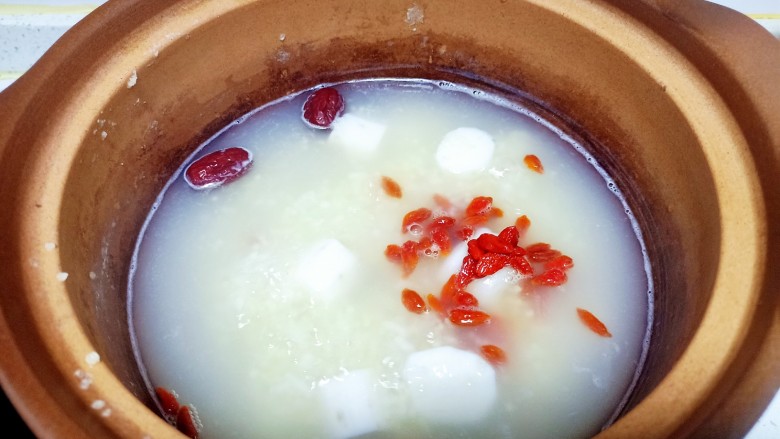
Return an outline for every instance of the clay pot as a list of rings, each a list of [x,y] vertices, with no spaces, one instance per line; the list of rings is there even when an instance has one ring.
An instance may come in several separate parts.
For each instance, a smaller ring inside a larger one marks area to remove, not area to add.
[[[780,254],[780,43],[752,21],[732,11],[700,1],[429,0],[372,2],[355,0],[202,2],[194,0],[110,1],[72,29],[36,66],[0,95],[0,237],[0,339],[0,375],[4,389],[36,434],[43,438],[157,438],[182,436],[160,418],[141,378],[132,353],[127,323],[126,292],[130,259],[139,230],[153,201],[177,167],[200,143],[236,117],[265,102],[319,83],[378,76],[440,78],[475,86],[535,105],[573,134],[581,138],[626,193],[649,246],[655,289],[654,330],[645,370],[621,416],[598,436],[602,438],[742,437],[777,389],[780,273],[770,265]]]

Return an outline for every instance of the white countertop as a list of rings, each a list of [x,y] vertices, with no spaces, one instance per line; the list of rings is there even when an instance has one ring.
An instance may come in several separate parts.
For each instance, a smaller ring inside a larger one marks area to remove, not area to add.
[[[60,37],[72,26],[107,0],[0,0],[0,92],[23,73]],[[780,38],[780,0],[710,0],[746,14]],[[780,392],[778,392],[769,406],[745,439],[780,439]]]

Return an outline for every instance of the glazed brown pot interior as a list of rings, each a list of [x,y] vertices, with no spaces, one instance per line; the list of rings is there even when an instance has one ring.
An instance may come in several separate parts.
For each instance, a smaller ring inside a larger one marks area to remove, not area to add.
[[[742,407],[742,413],[718,422],[709,420],[745,375],[756,357],[776,365],[776,352],[766,359],[757,353],[777,332],[776,275],[766,272],[767,253],[777,254],[777,225],[777,198],[765,190],[777,180],[777,126],[736,110],[764,111],[748,98],[744,108],[735,108],[735,90],[749,97],[725,65],[704,65],[717,59],[700,40],[651,5],[642,2],[467,0],[366,2],[357,0],[204,2],[184,1],[110,2],[77,26],[44,60],[1,97],[15,109],[0,115],[11,122],[0,131],[0,185],[8,212],[1,217],[4,249],[0,249],[3,327],[3,386],[40,437],[173,437],[179,434],[159,418],[132,354],[126,305],[128,274],[136,239],[154,200],[183,161],[205,140],[228,123],[261,104],[322,83],[377,77],[442,79],[483,89],[530,106],[582,141],[622,189],[641,226],[652,267],[654,307],[651,343],[643,373],[617,422],[600,434],[604,437],[659,437],[701,435],[716,427],[730,438],[743,434],[767,399],[766,390]],[[699,2],[706,19],[740,18]],[[760,32],[744,19],[737,25],[756,34]],[[69,273],[65,283],[56,279],[59,272]]]

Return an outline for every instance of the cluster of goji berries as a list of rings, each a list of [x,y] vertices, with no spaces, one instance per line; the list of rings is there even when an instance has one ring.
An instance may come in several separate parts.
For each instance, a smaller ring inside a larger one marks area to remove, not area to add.
[[[194,413],[189,406],[180,404],[175,394],[162,387],[156,387],[155,392],[162,408],[165,419],[174,426],[182,433],[188,437],[194,439],[199,438],[199,428],[194,416]]]

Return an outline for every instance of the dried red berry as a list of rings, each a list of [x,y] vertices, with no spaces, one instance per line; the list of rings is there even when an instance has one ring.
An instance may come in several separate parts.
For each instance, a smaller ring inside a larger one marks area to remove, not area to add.
[[[485,215],[489,214],[492,208],[492,204],[493,200],[492,197],[479,196],[474,198],[466,208],[466,216]]]
[[[509,259],[509,265],[516,270],[523,276],[533,276],[534,272],[533,268],[530,263],[523,255],[517,254],[512,254]]]
[[[484,233],[477,238],[476,241],[480,248],[486,252],[506,254],[512,253],[514,246],[501,239],[497,236],[489,233]]]
[[[440,299],[442,304],[445,309],[448,309],[454,306],[454,300],[456,293],[460,290],[456,282],[457,276],[453,274],[443,286],[440,295]]]
[[[464,257],[462,264],[461,269],[457,276],[455,284],[459,288],[463,288],[474,279],[476,278],[476,269],[478,260],[469,255]]]
[[[600,336],[605,337],[612,337],[612,334],[608,330],[605,324],[602,322],[590,312],[581,308],[577,308],[577,312],[580,319],[589,329]]]
[[[519,239],[520,234],[518,230],[515,226],[509,226],[503,230],[499,233],[498,238],[514,247],[518,245]]]
[[[437,297],[432,294],[428,294],[427,297],[428,305],[430,309],[436,312],[446,318],[446,313],[443,306],[441,302]]]
[[[467,226],[460,229],[455,232],[456,237],[462,240],[462,241],[466,241],[473,235],[474,231],[473,227]]]
[[[562,255],[560,251],[552,249],[550,245],[546,243],[537,243],[529,246],[525,248],[527,252],[529,259],[534,262],[547,262],[552,260]]]
[[[490,315],[484,312],[478,310],[464,309],[455,309],[450,312],[449,319],[453,324],[460,326],[477,326],[488,323],[492,320]]]
[[[461,220],[461,224],[465,226],[473,226],[485,224],[490,218],[486,215],[474,215],[465,217]]]
[[[231,182],[243,175],[248,171],[252,164],[252,154],[246,149],[239,147],[232,147],[212,152],[201,157],[189,165],[186,169],[184,174],[184,178],[188,185],[194,189],[201,190],[217,187]]]
[[[406,309],[411,312],[418,314],[422,314],[426,310],[425,303],[421,296],[417,292],[410,289],[404,289],[402,292],[402,302]]]
[[[171,392],[162,387],[158,387],[154,390],[159,401],[164,414],[172,418],[176,416],[179,410],[180,405],[175,395]]]
[[[441,227],[436,227],[431,232],[431,236],[434,242],[440,249],[441,255],[447,255],[451,250],[451,242],[448,234],[445,229]]]
[[[431,217],[432,213],[430,209],[425,208],[421,208],[416,210],[408,212],[404,217],[402,223],[402,233],[409,232],[413,226],[421,226],[423,222],[427,220]]]
[[[528,168],[535,172],[542,174],[544,171],[543,166],[540,159],[535,155],[526,155],[524,158],[524,162]]]
[[[455,306],[460,308],[477,307],[479,304],[478,300],[475,296],[468,292],[464,291],[458,291],[455,295],[454,300]]]
[[[476,271],[476,276],[479,278],[494,274],[508,264],[509,264],[509,256],[496,253],[488,253],[477,262]]]
[[[401,260],[402,268],[404,277],[408,277],[412,273],[416,267],[419,261],[419,255],[417,251],[417,243],[413,241],[407,241],[402,245]]]
[[[199,429],[189,407],[187,406],[181,406],[178,412],[176,420],[176,426],[179,431],[191,439],[197,439],[199,435]]]
[[[441,216],[435,218],[431,221],[430,228],[440,227],[449,228],[453,226],[456,222],[454,218],[447,216]]]
[[[402,198],[402,190],[400,186],[396,181],[389,177],[383,176],[381,179],[381,185],[385,193],[389,196],[393,198]]]
[[[521,215],[523,216],[518,217],[515,223],[515,226],[520,234],[520,235],[524,235],[525,233],[531,225],[530,219],[525,215]]]
[[[567,277],[565,272],[559,269],[554,268],[548,270],[537,276],[536,275],[532,280],[533,285],[545,286],[559,286],[567,282]]]
[[[485,359],[489,362],[494,365],[500,365],[506,363],[507,360],[505,352],[500,348],[494,345],[484,345],[480,348],[480,352]]]
[[[545,265],[545,269],[551,269],[556,268],[565,271],[573,267],[574,265],[573,260],[571,257],[564,255],[560,255],[547,262]]]
[[[330,127],[334,120],[344,112],[345,106],[343,98],[335,88],[327,87],[315,91],[309,96],[303,106],[302,118],[310,127],[321,129],[326,129]]]
[[[401,247],[397,245],[391,244],[386,247],[384,254],[389,260],[398,263],[402,263],[402,257],[403,251]]]
[[[481,259],[486,253],[478,244],[477,240],[471,240],[467,242],[468,254],[473,258],[477,260]]]

